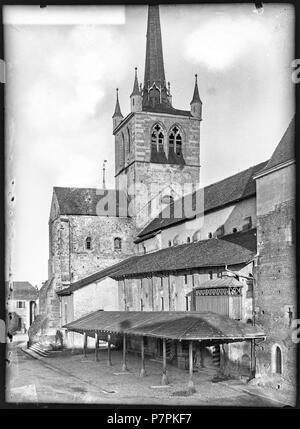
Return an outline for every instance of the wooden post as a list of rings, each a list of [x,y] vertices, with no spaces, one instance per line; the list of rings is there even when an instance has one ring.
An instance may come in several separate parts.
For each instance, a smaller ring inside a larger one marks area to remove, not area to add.
[[[204,351],[205,349],[201,342],[199,342],[199,347],[200,363],[200,368],[204,368]]]
[[[109,333],[107,337],[108,347],[108,355],[107,366],[112,366],[111,357],[111,336]]]
[[[83,353],[84,357],[87,357],[87,336],[86,332],[84,332],[83,337]]]
[[[123,337],[123,358],[122,371],[128,371],[126,360],[126,335],[124,332]]]
[[[146,375],[145,371],[145,367],[144,350],[144,338],[142,335],[141,340],[141,364],[140,377],[144,377]]]
[[[99,361],[99,334],[97,333],[95,333],[95,361]]]
[[[188,389],[189,393],[195,393],[195,388],[193,380],[193,341],[190,341],[189,344],[189,376]]]
[[[255,347],[255,341],[253,338],[251,341],[251,354],[250,371],[250,379],[255,378],[256,368],[256,364]]]
[[[163,338],[163,368],[162,379],[161,384],[163,385],[167,385],[169,384],[167,376],[166,359],[166,340],[167,339]]]

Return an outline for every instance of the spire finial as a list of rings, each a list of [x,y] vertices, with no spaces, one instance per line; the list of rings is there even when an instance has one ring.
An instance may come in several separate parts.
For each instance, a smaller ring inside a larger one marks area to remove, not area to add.
[[[201,103],[201,100],[200,99],[198,87],[197,80],[198,75],[196,73],[195,75],[195,85],[194,89],[193,98],[191,102],[191,104],[194,103]]]
[[[137,71],[137,67],[135,67],[135,72],[134,83],[133,90],[131,94],[131,96],[138,95],[140,95],[139,85],[138,80]]]
[[[117,117],[122,117],[123,119],[123,116],[120,109],[119,100],[118,94],[119,88],[116,88],[116,102],[115,111],[113,117],[113,118],[119,116]]]

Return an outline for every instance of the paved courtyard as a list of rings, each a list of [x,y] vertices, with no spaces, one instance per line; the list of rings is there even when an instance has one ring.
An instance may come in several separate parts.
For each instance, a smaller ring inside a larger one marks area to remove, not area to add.
[[[206,371],[196,372],[194,378],[196,393],[187,396],[188,372],[168,365],[168,374],[170,385],[166,387],[160,386],[161,378],[162,364],[154,360],[146,359],[146,377],[139,378],[140,359],[132,354],[128,354],[128,372],[122,373],[122,352],[116,350],[112,351],[112,366],[107,368],[107,350],[100,350],[100,362],[95,362],[93,352],[88,353],[86,358],[81,354],[72,355],[69,351],[56,353],[54,357],[34,359],[23,352],[21,348],[25,344],[16,338],[13,343],[9,344],[10,356],[10,363],[7,368],[7,402],[54,403],[129,404],[179,405],[188,406],[192,405],[205,406],[209,405],[222,406],[281,407],[287,404],[271,396],[262,396],[261,388],[255,387],[250,387],[238,380],[212,383],[213,372]]]

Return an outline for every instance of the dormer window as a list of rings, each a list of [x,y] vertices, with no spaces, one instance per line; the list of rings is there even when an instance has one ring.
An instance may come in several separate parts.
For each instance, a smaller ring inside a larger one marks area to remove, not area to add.
[[[85,242],[85,246],[87,250],[91,250],[91,237],[87,237]]]

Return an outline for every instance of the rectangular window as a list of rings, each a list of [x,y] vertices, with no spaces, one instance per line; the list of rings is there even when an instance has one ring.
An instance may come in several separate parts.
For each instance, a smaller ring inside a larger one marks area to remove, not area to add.
[[[25,301],[17,301],[17,308],[25,308]]]
[[[161,310],[164,311],[164,299],[165,298],[161,297]]]
[[[213,278],[213,271],[209,271],[209,279],[212,280]]]
[[[185,279],[185,284],[189,283],[188,282],[188,276],[186,273],[184,277]]]

